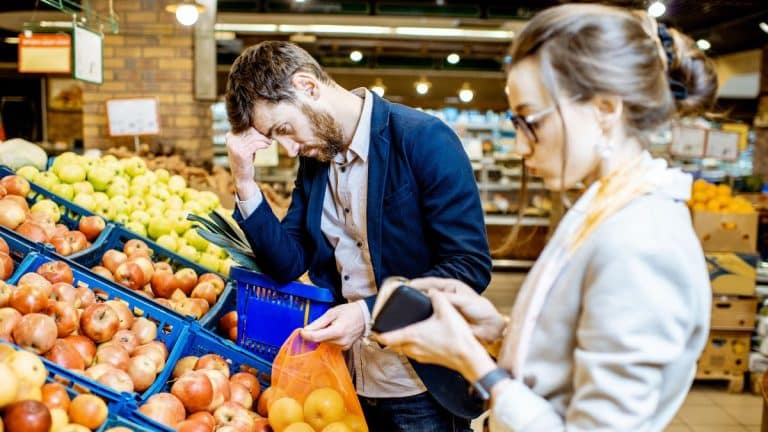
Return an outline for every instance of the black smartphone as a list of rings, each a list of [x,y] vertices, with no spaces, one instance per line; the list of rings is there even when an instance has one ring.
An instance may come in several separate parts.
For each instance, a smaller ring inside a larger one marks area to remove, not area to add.
[[[423,293],[413,288],[406,285],[400,285],[385,299],[379,299],[385,301],[378,310],[374,318],[372,326],[372,331],[382,333],[398,329],[424,320],[432,316],[433,310],[430,298]]]

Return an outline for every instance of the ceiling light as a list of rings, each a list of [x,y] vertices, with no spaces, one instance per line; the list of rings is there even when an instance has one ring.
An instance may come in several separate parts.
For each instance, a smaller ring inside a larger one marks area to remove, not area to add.
[[[314,33],[337,34],[386,34],[390,33],[390,28],[378,26],[363,26],[341,25],[325,25],[321,24],[313,25],[289,25],[279,25],[278,28],[279,32],[284,33]]]
[[[700,39],[696,41],[696,46],[703,51],[709,50],[711,48],[711,44],[708,40],[704,39]]]
[[[506,30],[468,29],[454,28],[424,27],[399,27],[317,24],[285,24],[281,25],[265,24],[223,23],[216,23],[215,30],[221,31],[235,31],[239,33],[297,33],[352,34],[383,35],[392,37],[403,36],[434,38],[484,40],[498,40],[511,41],[515,32]]]
[[[652,17],[657,18],[661,16],[665,13],[666,9],[665,5],[661,2],[660,1],[656,1],[650,5],[648,9],[648,14]]]
[[[6,44],[18,44],[19,42],[19,38],[17,37],[7,37],[3,39]]]
[[[767,33],[768,33],[768,23],[764,22],[760,22],[759,24],[759,28],[763,31]]]
[[[217,40],[222,41],[234,40],[238,37],[237,36],[235,32],[227,31],[218,31],[214,33],[216,41]]]
[[[428,93],[431,87],[431,82],[427,81],[426,77],[422,76],[419,81],[416,82],[415,85],[416,92],[420,95],[424,95]]]
[[[474,92],[471,88],[468,82],[464,82],[458,94],[461,101],[465,103],[468,103],[472,101],[474,97]]]
[[[459,63],[460,59],[460,56],[456,53],[450,53],[446,58],[447,62],[451,64],[455,64]]]
[[[297,3],[303,3],[306,1],[304,0],[293,0]]]
[[[186,1],[182,3],[169,5],[165,8],[167,12],[174,13],[178,22],[185,26],[190,26],[196,23],[201,13],[205,11],[204,7],[193,2]]]
[[[370,90],[378,95],[378,96],[383,97],[386,91],[386,87],[383,83],[382,79],[380,78],[376,78],[375,82],[370,86]]]
[[[355,50],[350,53],[350,59],[354,62],[359,62],[363,59],[363,55],[360,51],[356,50]]]

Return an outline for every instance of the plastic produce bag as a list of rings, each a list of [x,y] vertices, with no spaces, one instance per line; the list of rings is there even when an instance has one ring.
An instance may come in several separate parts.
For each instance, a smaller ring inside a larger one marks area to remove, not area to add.
[[[290,425],[302,421],[310,426],[317,432],[342,431],[367,432],[368,428],[340,347],[325,343],[318,344],[306,341],[300,335],[300,328],[293,332],[282,346],[273,363],[272,374],[272,384],[274,395],[269,408],[269,423],[276,432],[281,432]],[[338,424],[345,423],[348,429]]]

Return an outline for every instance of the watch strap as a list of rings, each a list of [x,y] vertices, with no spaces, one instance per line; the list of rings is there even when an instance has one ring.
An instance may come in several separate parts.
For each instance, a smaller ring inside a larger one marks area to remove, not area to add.
[[[473,387],[482,399],[486,401],[490,399],[492,388],[500,381],[513,378],[510,372],[502,368],[496,368],[485,375],[473,383]]]

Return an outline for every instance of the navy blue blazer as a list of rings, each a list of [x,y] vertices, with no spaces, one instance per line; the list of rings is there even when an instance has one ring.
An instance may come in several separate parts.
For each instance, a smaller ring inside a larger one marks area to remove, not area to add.
[[[490,281],[492,265],[479,195],[471,165],[458,137],[447,125],[435,117],[401,105],[390,103],[374,94],[368,164],[367,229],[369,248],[377,286],[388,276],[420,277],[433,276],[459,279],[479,292],[484,291]],[[343,302],[340,276],[337,270],[334,250],[321,231],[321,217],[327,184],[329,164],[302,156],[289,210],[281,223],[267,205],[261,205],[245,220],[236,209],[235,216],[246,234],[260,268],[280,284],[295,280],[308,270],[312,283],[333,290],[339,302]],[[420,364],[411,360],[415,370],[431,393],[445,408],[462,417],[473,418],[482,413],[481,402],[468,392],[468,383],[456,372],[433,365]],[[365,300],[371,309],[375,300],[373,296]]]

